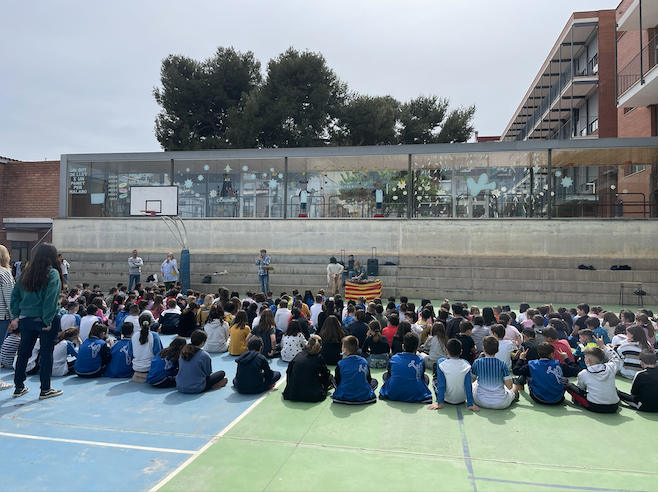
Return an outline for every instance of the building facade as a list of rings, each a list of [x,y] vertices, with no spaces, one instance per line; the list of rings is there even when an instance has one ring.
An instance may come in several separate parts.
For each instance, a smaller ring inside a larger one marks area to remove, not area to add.
[[[656,65],[658,46],[655,35],[658,22],[658,3],[645,0],[625,0],[614,10],[579,12],[572,14],[515,113],[502,134],[501,141],[558,140],[579,140],[583,139],[653,137],[657,136],[658,72]],[[658,162],[637,162],[630,159],[616,166],[582,167],[574,171],[572,178],[578,193],[560,198],[557,205],[569,210],[574,206],[585,210],[595,203],[613,216],[645,216],[647,211],[655,215],[655,206],[658,199]]]

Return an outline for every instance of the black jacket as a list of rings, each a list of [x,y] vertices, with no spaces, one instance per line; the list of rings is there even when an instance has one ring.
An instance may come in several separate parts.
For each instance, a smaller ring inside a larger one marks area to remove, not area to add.
[[[331,376],[324,359],[320,354],[312,355],[305,349],[296,355],[289,364],[287,371],[287,380],[286,387],[283,392],[283,398],[287,400],[309,402],[319,402],[325,399],[330,383]]]
[[[266,357],[260,353],[255,351],[246,351],[235,360],[238,365],[237,372],[234,382],[234,386],[239,393],[248,394],[255,394],[263,392],[263,385],[266,380],[271,380],[274,374],[270,367]]]

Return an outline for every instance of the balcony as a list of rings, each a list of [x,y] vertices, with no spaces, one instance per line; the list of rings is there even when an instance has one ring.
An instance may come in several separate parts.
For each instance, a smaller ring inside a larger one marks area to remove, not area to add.
[[[658,34],[646,44],[642,49],[629,63],[618,72],[617,78],[618,106],[627,108],[634,107],[646,107],[654,104],[658,104],[658,70],[656,66],[658,63]]]
[[[635,31],[640,30],[639,14],[641,5],[642,17],[642,29],[644,30],[658,25],[658,3],[653,0],[635,0],[622,15],[618,22],[618,31]]]

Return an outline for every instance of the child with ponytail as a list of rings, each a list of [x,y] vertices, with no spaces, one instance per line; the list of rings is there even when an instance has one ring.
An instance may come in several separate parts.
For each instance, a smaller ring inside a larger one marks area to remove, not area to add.
[[[135,372],[133,379],[139,382],[145,382],[148,371],[149,372],[152,360],[163,348],[160,338],[158,334],[150,330],[152,322],[151,316],[147,313],[143,313],[139,318],[140,330],[134,332],[131,338],[133,357],[132,365]]]
[[[212,362],[209,354],[203,348],[207,339],[207,334],[202,330],[195,330],[190,337],[190,344],[185,345],[180,353],[179,362],[179,369],[176,379],[177,390],[182,393],[193,394],[201,393],[213,389],[221,388],[226,385],[228,381],[224,371],[212,372]]]
[[[168,347],[162,350],[153,358],[147,378],[146,382],[157,388],[164,388],[176,386],[175,378],[179,369],[179,361],[180,353],[187,343],[184,337],[175,337]]]

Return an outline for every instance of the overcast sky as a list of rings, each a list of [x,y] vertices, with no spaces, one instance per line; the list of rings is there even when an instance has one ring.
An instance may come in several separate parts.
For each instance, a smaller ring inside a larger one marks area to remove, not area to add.
[[[23,160],[57,160],[65,153],[161,151],[153,131],[155,117],[159,110],[151,91],[158,84],[161,62],[168,54],[179,54],[202,60],[212,56],[218,46],[232,46],[239,51],[252,51],[265,69],[267,62],[291,46],[324,54],[328,65],[351,90],[368,95],[390,95],[402,102],[429,93],[450,99],[452,107],[476,104],[475,127],[481,135],[500,135],[507,124],[573,11],[615,9],[620,0],[554,0],[550,2],[511,0],[336,0],[329,2],[290,0],[199,1],[147,0],[126,1],[0,0],[0,156]]]

